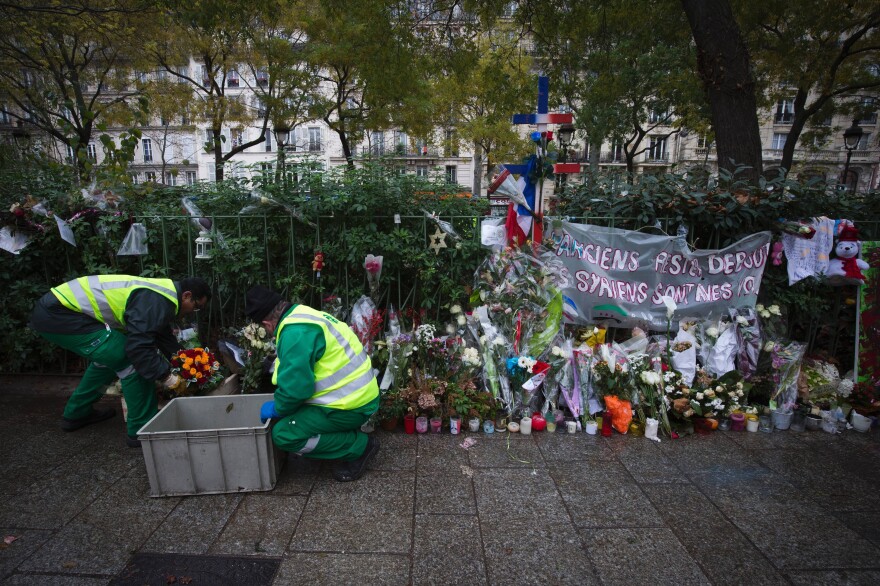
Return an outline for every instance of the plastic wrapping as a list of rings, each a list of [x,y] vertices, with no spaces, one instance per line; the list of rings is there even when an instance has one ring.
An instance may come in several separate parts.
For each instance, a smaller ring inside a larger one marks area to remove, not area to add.
[[[730,314],[735,326],[738,346],[737,361],[738,368],[745,380],[749,380],[756,372],[762,343],[761,328],[757,312],[752,308],[743,308],[735,309],[731,308]]]
[[[119,203],[124,201],[124,198],[115,194],[110,190],[103,190],[98,188],[94,182],[88,188],[81,189],[81,194],[87,205],[92,206],[104,211],[111,209],[115,209]]]
[[[367,296],[362,296],[354,305],[351,314],[351,327],[361,342],[368,355],[372,353],[374,346],[374,341],[381,330],[383,319],[383,313],[377,309],[375,303]]]
[[[413,334],[402,332],[397,313],[391,308],[387,322],[388,329],[386,335],[386,341],[389,353],[388,363],[380,384],[380,389],[387,390],[393,386],[397,388],[402,388],[405,381],[405,374],[414,346]]]
[[[316,227],[314,223],[307,219],[300,211],[290,204],[276,200],[265,195],[259,190],[254,190],[249,193],[252,203],[246,206],[239,211],[239,215],[258,214],[264,214],[269,212],[282,210],[287,214],[301,222],[311,227]]]
[[[365,258],[363,266],[366,270],[368,285],[370,290],[370,294],[373,299],[377,299],[378,295],[380,282],[383,266],[383,256],[375,256],[369,253]]]
[[[621,434],[626,434],[633,417],[631,403],[613,395],[605,396],[606,415],[611,417],[613,427]]]
[[[771,358],[771,364],[775,386],[774,395],[770,398],[775,401],[780,408],[787,406],[790,408],[796,401],[798,391],[797,384],[800,373],[801,365],[806,349],[806,345],[799,342],[774,342],[770,348]]]
[[[715,377],[719,377],[731,371],[736,369],[735,358],[738,352],[736,329],[731,323],[723,320],[714,320],[704,324],[704,331],[703,350],[705,358],[704,367],[708,373]]]
[[[695,335],[693,322],[689,322],[685,320],[679,320],[679,329],[673,342],[670,354],[673,368],[681,374],[683,379],[688,386],[692,384],[696,373],[697,365],[697,340]]]
[[[438,215],[427,211],[423,209],[423,212],[426,217],[438,226],[440,230],[451,237],[455,240],[461,240],[461,238],[455,230],[451,223],[439,219]]]
[[[494,177],[487,189],[487,194],[495,194],[507,197],[513,202],[524,207],[531,212],[531,209],[519,184],[510,171],[503,165],[498,165],[494,171]]]
[[[148,254],[147,237],[146,229],[144,225],[140,223],[133,223],[130,227],[116,256],[137,255],[144,255]]]
[[[8,226],[4,226],[0,231],[0,248],[12,254],[19,254],[21,250],[29,244],[31,237],[27,234],[12,227]]]

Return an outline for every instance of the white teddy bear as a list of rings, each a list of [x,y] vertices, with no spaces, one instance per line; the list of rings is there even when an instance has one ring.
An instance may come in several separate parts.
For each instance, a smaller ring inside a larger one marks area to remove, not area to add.
[[[855,227],[847,225],[843,227],[834,251],[836,257],[831,260],[826,271],[826,276],[841,278],[849,283],[858,284],[864,284],[864,276],[861,271],[869,268],[869,264],[859,258],[861,251],[861,244],[858,237],[858,232]]]

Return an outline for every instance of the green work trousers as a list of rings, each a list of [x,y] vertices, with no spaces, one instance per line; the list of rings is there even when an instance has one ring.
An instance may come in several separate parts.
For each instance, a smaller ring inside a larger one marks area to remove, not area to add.
[[[121,382],[122,393],[128,409],[127,432],[129,436],[134,436],[158,411],[158,401],[154,382],[146,379],[136,372],[125,352],[126,335],[114,330],[103,330],[94,333],[71,335],[65,334],[39,333],[42,337],[74,353],[91,361],[78,385],[67,402],[63,415],[66,419],[77,419],[88,416],[92,410],[92,405],[102,397],[107,387],[119,378]]]
[[[360,426],[370,419],[370,413],[333,409],[313,405],[305,404],[292,414],[281,418],[274,424],[272,435],[276,446],[283,450],[316,459],[328,459],[348,461],[355,460],[363,454],[367,444],[367,435],[360,431]]]

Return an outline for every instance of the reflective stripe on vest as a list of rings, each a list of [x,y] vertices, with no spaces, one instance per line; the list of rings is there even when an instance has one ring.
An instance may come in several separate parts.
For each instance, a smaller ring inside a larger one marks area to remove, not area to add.
[[[352,409],[365,405],[376,397],[378,390],[373,373],[371,361],[355,335],[347,326],[340,328],[323,314],[305,306],[298,306],[279,323],[276,335],[276,346],[279,342],[281,332],[284,326],[295,323],[313,323],[323,329],[328,349],[315,366],[315,394],[306,403],[344,409]],[[277,385],[277,376],[280,360],[276,359],[276,365],[273,383]],[[330,347],[335,343],[336,348]]]
[[[132,292],[139,288],[146,288],[161,294],[167,298],[178,308],[177,293],[172,281],[168,279],[150,279],[125,275],[84,276],[70,281],[52,289],[52,292],[65,307],[89,316],[114,328],[124,328],[124,314],[128,299]]]

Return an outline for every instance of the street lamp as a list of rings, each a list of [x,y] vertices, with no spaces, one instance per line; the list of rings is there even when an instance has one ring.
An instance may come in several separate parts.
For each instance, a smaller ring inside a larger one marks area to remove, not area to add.
[[[863,135],[863,129],[857,125],[857,120],[853,120],[852,125],[844,131],[843,135],[844,139],[844,147],[847,151],[847,155],[842,178],[841,183],[846,187],[848,176],[850,162],[852,153],[858,146]]]
[[[289,140],[290,128],[287,124],[283,123],[275,124],[274,131],[278,148],[278,162],[275,177],[276,184],[280,179],[284,170],[283,168],[285,163],[285,146]]]
[[[558,162],[563,163],[567,163],[568,153],[568,149],[571,143],[575,130],[574,124],[569,123],[565,123],[560,126],[557,132],[559,139],[561,152],[559,156]],[[566,179],[566,174],[559,174],[557,186],[561,188],[564,184]]]

